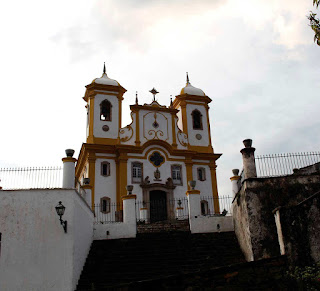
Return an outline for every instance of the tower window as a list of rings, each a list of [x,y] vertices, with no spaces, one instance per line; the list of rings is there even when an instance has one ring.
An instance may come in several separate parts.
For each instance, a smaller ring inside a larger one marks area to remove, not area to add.
[[[102,162],[101,165],[101,175],[104,176],[110,176],[110,163],[108,162]]]
[[[201,129],[203,129],[202,120],[202,115],[200,111],[196,109],[194,110],[193,110],[191,114],[192,116],[193,125],[193,129],[203,130]]]
[[[182,170],[181,165],[172,165],[171,168],[171,176],[174,184],[177,185],[182,185]]]
[[[132,165],[132,183],[140,183],[142,182],[143,172],[143,164],[139,162],[133,162]]]
[[[111,111],[112,106],[110,102],[107,100],[105,100],[101,102],[100,107],[100,120],[107,121],[111,121],[112,116]]]
[[[202,200],[201,203],[201,215],[207,215],[209,214],[208,203],[206,200]]]
[[[197,168],[197,172],[198,180],[203,181],[207,180],[206,179],[206,175],[205,168],[201,167],[199,168]]]
[[[102,197],[100,200],[100,211],[103,213],[110,213],[111,203],[111,199],[108,197]]]

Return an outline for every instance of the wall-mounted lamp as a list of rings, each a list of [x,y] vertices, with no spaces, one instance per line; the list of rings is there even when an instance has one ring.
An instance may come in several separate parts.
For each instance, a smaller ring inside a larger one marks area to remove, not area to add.
[[[65,206],[61,204],[63,203],[60,200],[59,203],[55,208],[57,213],[60,218],[60,222],[63,227],[63,228],[65,232],[66,234],[67,232],[67,221],[63,221],[61,217],[63,216],[65,211]]]

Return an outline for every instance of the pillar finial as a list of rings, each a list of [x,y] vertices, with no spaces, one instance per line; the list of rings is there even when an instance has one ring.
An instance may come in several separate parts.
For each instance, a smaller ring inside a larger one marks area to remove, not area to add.
[[[106,74],[106,70],[105,63],[104,61],[103,72],[103,74]]]
[[[170,107],[172,108],[173,107],[172,96],[171,94],[170,96]]]
[[[136,90],[136,95],[135,104],[138,105],[138,92]]]
[[[187,85],[190,84],[189,79],[188,72],[186,72],[186,81]]]

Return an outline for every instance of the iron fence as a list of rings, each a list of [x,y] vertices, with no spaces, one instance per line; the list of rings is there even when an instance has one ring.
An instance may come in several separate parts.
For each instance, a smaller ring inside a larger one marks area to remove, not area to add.
[[[5,190],[16,190],[20,189],[41,188],[61,188],[62,186],[63,168],[59,166],[52,166],[50,167],[28,167],[6,168],[0,168],[0,186]]]
[[[143,201],[136,201],[136,213],[137,221],[141,223],[145,223],[170,220],[184,220],[188,219],[188,202],[187,198],[183,197],[184,198],[175,198],[167,200],[166,199],[162,200],[152,200],[147,202]]]
[[[257,156],[255,159],[257,174],[258,177],[264,177],[283,176],[293,174],[293,169],[298,168],[298,169],[310,166],[316,163],[320,162],[320,152],[303,152],[301,153],[296,153],[274,154]]]
[[[99,224],[116,223],[123,222],[123,217],[121,207],[122,207],[122,203],[112,203],[108,202],[104,204],[95,204],[94,207],[94,211],[95,217],[94,222],[95,224]]]
[[[225,216],[231,216],[232,214],[232,205],[233,197],[229,196],[223,196],[216,198],[215,198],[211,196],[201,196],[201,214],[207,216],[216,216],[220,215]]]

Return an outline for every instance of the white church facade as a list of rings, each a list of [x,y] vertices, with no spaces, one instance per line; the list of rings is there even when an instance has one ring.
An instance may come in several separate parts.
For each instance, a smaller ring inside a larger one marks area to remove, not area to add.
[[[118,203],[116,217],[121,217],[122,207],[122,197],[127,195],[127,185],[133,185],[133,193],[137,196],[137,200],[147,205],[151,202],[156,200],[161,202],[165,209],[164,216],[172,217],[177,206],[168,202],[186,197],[186,191],[191,189],[187,181],[196,181],[198,189],[203,197],[213,197],[214,203],[213,209],[208,209],[207,205],[203,205],[203,211],[214,213],[219,213],[219,207],[216,174],[216,160],[222,155],[214,153],[211,141],[209,111],[209,104],[212,100],[201,90],[192,86],[187,75],[187,84],[171,103],[169,107],[159,104],[155,97],[158,92],[154,89],[150,91],[153,95],[153,101],[149,104],[139,105],[137,96],[135,104],[130,106],[132,122],[123,128],[121,123],[122,109],[122,103],[126,90],[116,81],[111,79],[107,75],[105,69],[102,76],[93,80],[91,84],[87,85],[84,99],[86,103],[87,113],[87,140],[82,146],[78,159],[75,172],[76,178],[82,185],[83,178],[89,178],[91,194],[85,198],[92,208],[99,204],[102,212],[107,213],[113,211],[109,206],[113,203]],[[148,216],[152,218],[152,210],[147,209]]]

